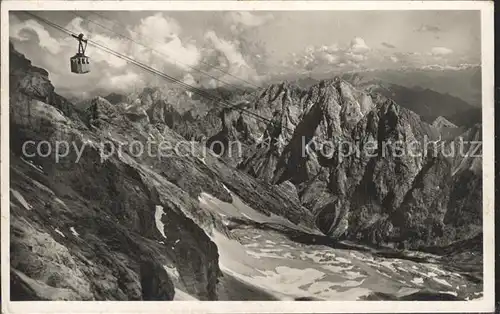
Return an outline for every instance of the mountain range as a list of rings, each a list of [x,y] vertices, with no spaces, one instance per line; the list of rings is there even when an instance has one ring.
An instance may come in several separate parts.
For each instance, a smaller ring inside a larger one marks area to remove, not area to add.
[[[127,95],[112,94],[74,103],[57,94],[46,70],[36,67],[10,45],[10,149],[11,295],[13,300],[349,300],[384,299],[409,300],[423,298],[464,300],[476,298],[482,294],[482,165],[476,143],[481,141],[481,121],[464,125],[451,117],[453,102],[461,110],[472,109],[451,96],[424,90],[421,99],[446,99],[446,109],[424,106],[425,117],[419,116],[417,103],[402,96],[396,100],[377,88],[357,84],[343,76],[320,80],[307,87],[285,81],[257,90],[236,91],[229,89],[210,90],[224,100],[206,100],[192,92],[173,88],[149,88]],[[139,154],[130,142],[146,146],[151,142],[179,148],[182,152],[162,157],[158,146]],[[43,142],[54,148],[70,142],[65,155],[57,159],[53,152],[35,150]],[[425,145],[441,138],[445,129],[449,136],[437,146]],[[397,95],[417,95],[389,86]],[[395,143],[412,143],[409,153]],[[453,150],[466,150],[466,154],[449,153]]]

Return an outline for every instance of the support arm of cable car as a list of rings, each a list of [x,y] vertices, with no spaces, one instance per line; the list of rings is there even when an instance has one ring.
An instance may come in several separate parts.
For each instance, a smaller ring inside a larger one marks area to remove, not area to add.
[[[84,55],[87,45],[87,39],[83,39],[83,36],[85,36],[81,33],[77,36],[73,34],[72,33],[72,37],[73,37],[78,40],[79,43],[78,48],[78,54]],[[85,45],[82,44],[84,43]]]

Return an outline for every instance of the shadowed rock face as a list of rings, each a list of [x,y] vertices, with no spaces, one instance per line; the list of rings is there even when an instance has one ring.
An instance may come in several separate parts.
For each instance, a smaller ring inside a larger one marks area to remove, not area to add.
[[[454,130],[444,138],[442,128],[437,128],[421,120],[420,116],[380,94],[358,89],[342,79],[320,81],[305,91],[287,82],[270,86],[258,94],[254,100],[240,104],[243,108],[267,119],[262,121],[237,109],[220,111],[221,131],[212,138],[225,144],[238,140],[243,146],[243,155],[225,156],[240,169],[265,182],[276,184],[291,182],[295,185],[302,204],[309,209],[316,218],[316,224],[323,232],[336,238],[349,238],[377,244],[391,243],[414,246],[444,244],[467,238],[483,224],[477,209],[482,207],[480,183],[481,158],[443,155],[439,148],[435,154],[431,142],[442,139],[446,147],[457,146],[460,138],[470,138],[469,131],[459,136],[461,129]],[[475,217],[466,224],[469,231],[465,233],[451,231],[459,227],[460,216],[468,218],[473,211]],[[473,184],[471,197],[457,194],[464,184],[466,179]],[[459,165],[473,163],[477,171],[473,173],[462,170]],[[309,145],[307,153],[304,148],[313,138],[318,145]]]
[[[370,141],[422,140],[424,136],[435,137],[437,132],[412,112],[401,108],[390,99],[362,91],[339,79],[323,81],[304,91],[287,82],[273,85],[257,94],[223,94],[226,99],[236,100],[239,108],[220,110],[208,102],[203,109],[178,110],[184,100],[193,108],[201,101],[191,95],[151,89],[126,97],[94,98],[78,109],[55,92],[46,71],[35,67],[11,47],[10,62],[10,146],[11,295],[14,300],[80,300],[279,299],[283,297],[299,300],[342,298],[356,299],[370,292],[375,299],[422,299],[450,297],[436,292],[453,286],[453,293],[463,300],[482,291],[480,264],[481,237],[477,236],[481,220],[481,158],[439,155],[435,157],[382,155],[381,151],[357,156],[322,156],[318,147],[311,147],[309,154],[301,156],[302,136],[326,141],[339,140],[362,145]],[[210,153],[203,155],[202,143],[194,145],[194,155],[158,157],[158,147],[151,146],[151,152],[140,154],[129,143],[163,142],[170,148],[194,134],[221,141],[238,140],[246,145],[243,156],[216,158]],[[445,248],[442,256],[423,253],[434,265],[420,265],[415,253],[385,252],[374,249],[361,250],[362,245],[342,240],[347,238],[378,244],[402,244],[440,253],[444,245],[455,239],[465,240]],[[53,148],[65,141],[73,146],[59,148],[68,153],[57,161],[53,152],[45,157],[33,154],[39,141],[47,141]],[[300,285],[282,293],[275,281],[283,275],[304,277],[311,287]],[[447,149],[461,147],[471,155],[475,147],[455,139],[445,143]],[[481,126],[477,125],[462,135],[464,139],[481,140]],[[420,290],[416,295],[399,295],[401,285]],[[435,269],[442,260],[456,268],[451,271]],[[263,116],[265,121],[241,113],[241,107]],[[321,273],[328,275],[328,292],[322,290]],[[357,265],[359,274],[353,272],[351,262]],[[302,276],[305,267],[313,277]],[[415,150],[420,153],[424,146],[416,144]],[[388,151],[401,149],[388,144]],[[414,276],[424,276],[414,283]],[[35,145],[22,146],[27,141]]]
[[[159,158],[148,154],[137,155],[127,143],[134,141],[141,142],[145,148],[148,138],[174,145],[183,138],[174,132],[159,117],[163,114],[154,108],[146,110],[146,114],[131,115],[127,107],[112,104],[103,98],[92,99],[85,109],[77,112],[68,101],[55,93],[46,71],[31,66],[31,62],[11,47],[10,64],[10,113],[11,257],[11,292],[13,300],[173,300],[178,289],[200,300],[213,300],[218,298],[218,282],[222,274],[219,268],[217,247],[209,237],[213,229],[226,234],[227,230],[218,218],[200,208],[198,197],[203,191],[230,203],[232,199],[226,187],[238,192],[241,198],[266,215],[275,213],[312,226],[312,215],[295,200],[289,200],[281,189],[261,186],[251,177],[228,167],[209,154],[203,161],[195,156]],[[54,153],[44,157],[32,155],[39,141],[47,141],[52,147],[64,141],[69,143],[68,154],[56,162]],[[123,145],[121,152],[102,156],[102,152],[112,146],[116,147]],[[25,147],[27,154],[23,154],[23,142],[33,141],[36,145]]]

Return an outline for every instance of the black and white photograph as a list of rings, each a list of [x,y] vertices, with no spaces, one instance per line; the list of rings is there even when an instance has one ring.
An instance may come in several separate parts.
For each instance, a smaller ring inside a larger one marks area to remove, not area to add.
[[[31,312],[49,313],[44,304],[64,306],[67,302],[45,303],[39,301],[88,301],[65,307],[67,312],[110,310],[116,312],[133,309],[174,313],[191,310],[214,313],[286,312],[297,313],[386,309],[401,310],[493,311],[494,208],[493,203],[493,2],[451,2],[416,6],[401,0],[395,10],[374,1],[330,5],[297,1],[274,3],[263,1],[219,1],[219,5],[182,1],[145,3],[121,1],[84,2],[12,1],[2,3],[2,300],[3,312],[16,313],[15,306],[31,306]],[[108,308],[91,301],[135,301],[105,303]]]

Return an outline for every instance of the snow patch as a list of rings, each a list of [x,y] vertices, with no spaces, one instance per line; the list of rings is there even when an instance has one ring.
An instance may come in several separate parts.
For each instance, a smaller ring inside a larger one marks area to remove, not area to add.
[[[205,158],[203,158],[197,157],[197,159],[201,162],[206,165]]]
[[[274,248],[272,249],[268,248],[270,249],[266,248],[261,248],[260,251],[263,252],[281,252],[282,250],[278,248],[279,249]]]
[[[397,272],[393,265],[393,262],[385,261],[380,261],[379,264],[389,269],[395,273]]]
[[[155,216],[155,218],[156,226],[158,230],[166,240],[166,237],[164,231],[164,225],[161,220],[162,217],[164,213],[163,211],[163,207],[160,205],[156,205]]]
[[[312,268],[300,269],[292,268],[285,266],[279,266],[273,271],[263,271],[264,276],[256,276],[252,278],[256,280],[261,284],[286,294],[299,295],[304,292],[298,287],[309,284],[317,281],[325,276],[324,273]]]
[[[343,267],[331,265],[325,265],[321,266],[321,267],[331,272],[335,273],[339,273],[345,270]]]
[[[342,263],[350,264],[351,262],[348,260],[344,258],[340,257],[336,257],[336,260]]]
[[[12,188],[10,190],[13,195],[18,202],[27,210],[30,210],[34,208],[25,200],[25,199],[18,191]]]
[[[228,189],[227,186],[223,184],[223,188],[229,193],[232,193],[231,190]]]
[[[241,213],[244,217],[250,220],[252,220],[252,218],[246,214],[245,213]]]
[[[63,237],[65,238],[65,235],[59,230],[57,229],[59,228],[56,228],[54,229],[56,233],[57,233]]]
[[[455,291],[439,291],[439,293],[454,295],[456,297],[458,297],[458,293]]]
[[[179,281],[180,275],[178,271],[175,266],[163,265],[163,266],[165,270],[169,276],[174,278]]]
[[[75,227],[70,227],[70,230],[75,237],[79,237],[79,233],[73,228]]]
[[[251,244],[246,244],[245,247],[250,247],[248,248],[253,247],[257,247],[260,245],[257,243],[249,243]]]
[[[353,279],[364,278],[365,276],[359,272],[349,271],[345,271],[346,278],[351,279]]]
[[[177,288],[175,288],[175,292],[174,296],[173,301],[198,301],[198,299],[183,291]]]
[[[363,283],[365,279],[364,279],[360,281],[358,281],[348,280],[340,282],[331,283],[332,286],[351,287],[355,287],[359,286]]]
[[[54,200],[61,205],[65,207],[67,207],[65,203],[60,199],[56,197],[55,196]]]
[[[29,161],[25,159],[22,157],[21,156],[21,160],[28,165],[34,169],[41,173],[43,173],[43,168],[40,166],[34,164],[31,160]]]
[[[282,259],[286,257],[270,253],[264,252],[246,251],[246,253],[250,256],[258,259],[263,258],[269,258]]]
[[[420,277],[416,277],[414,278],[410,281],[414,284],[418,285],[422,285],[423,283],[423,278]]]

